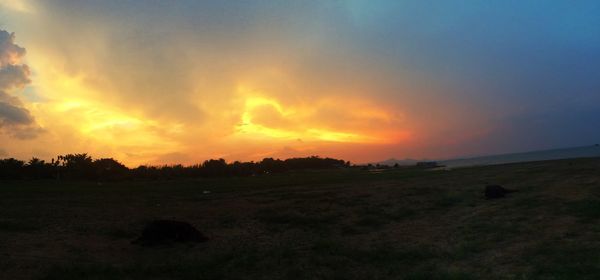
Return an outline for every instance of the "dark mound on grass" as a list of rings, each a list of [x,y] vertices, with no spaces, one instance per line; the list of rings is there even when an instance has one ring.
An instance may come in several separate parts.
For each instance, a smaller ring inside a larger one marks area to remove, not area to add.
[[[499,185],[487,185],[485,189],[485,195],[486,199],[495,199],[504,197],[509,193],[515,192],[518,190],[510,190],[503,187]]]
[[[132,241],[133,244],[138,244],[144,246],[148,246],[167,245],[175,243],[195,243],[204,242],[209,239],[205,236],[189,223],[185,222],[170,220],[154,220],[146,225],[140,237]]]

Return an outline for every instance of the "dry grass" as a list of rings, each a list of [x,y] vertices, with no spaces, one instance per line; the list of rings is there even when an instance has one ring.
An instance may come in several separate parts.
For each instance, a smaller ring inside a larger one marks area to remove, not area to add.
[[[482,279],[597,279],[600,272],[600,159],[579,159],[436,171],[404,169],[372,174],[357,170],[294,173],[264,177],[154,182],[132,182],[107,184],[44,182],[0,182],[0,270],[7,279],[171,279]],[[129,243],[140,231],[145,222],[156,218],[172,218],[190,222],[211,238],[210,242],[193,246],[184,245],[151,249],[136,247]],[[520,191],[504,199],[489,201],[482,198],[483,186],[489,183],[501,184]]]

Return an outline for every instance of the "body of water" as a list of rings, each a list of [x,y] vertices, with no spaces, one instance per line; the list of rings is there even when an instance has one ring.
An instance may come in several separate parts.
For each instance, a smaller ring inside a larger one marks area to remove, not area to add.
[[[486,165],[536,161],[574,158],[593,157],[600,157],[600,145],[594,145],[590,146],[587,146],[571,148],[557,149],[529,152],[505,154],[498,155],[484,156],[469,158],[447,160],[439,161],[439,163],[448,167],[460,167]]]

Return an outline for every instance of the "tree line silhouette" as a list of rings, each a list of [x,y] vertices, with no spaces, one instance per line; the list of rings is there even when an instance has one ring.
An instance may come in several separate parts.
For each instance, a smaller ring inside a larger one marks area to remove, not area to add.
[[[244,162],[236,161],[228,163],[223,159],[209,159],[200,164],[185,166],[180,164],[172,165],[152,166],[144,165],[134,168],[129,168],[112,158],[94,159],[85,153],[61,155],[49,162],[35,158],[26,162],[12,158],[0,159],[0,179],[44,179],[114,181],[136,179],[158,180],[166,179],[202,177],[218,177],[251,176],[279,173],[295,170],[314,169],[326,169],[347,167],[351,164],[342,160],[315,156],[300,158],[292,158],[283,160],[270,158],[265,158],[258,162]]]

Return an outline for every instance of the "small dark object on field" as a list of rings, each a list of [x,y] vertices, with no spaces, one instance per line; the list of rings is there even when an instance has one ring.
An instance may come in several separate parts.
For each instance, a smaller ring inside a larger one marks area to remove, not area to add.
[[[185,222],[170,220],[154,220],[146,225],[140,237],[132,241],[132,244],[138,244],[144,246],[150,246],[163,245],[178,242],[203,242],[209,239],[190,224]]]
[[[493,199],[500,198],[504,197],[507,193],[517,192],[517,190],[512,190],[506,189],[499,185],[487,185],[485,189],[485,195],[486,199]]]

